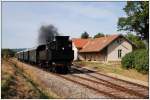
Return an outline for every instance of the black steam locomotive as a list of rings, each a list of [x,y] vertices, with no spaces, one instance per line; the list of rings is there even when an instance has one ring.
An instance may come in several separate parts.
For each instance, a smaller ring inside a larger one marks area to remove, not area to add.
[[[74,57],[74,53],[72,49],[72,43],[69,39],[69,36],[55,36],[55,40],[42,45],[39,45],[38,47],[31,49],[19,52],[16,53],[16,58],[17,56],[18,60],[34,64],[37,64],[41,66],[42,67],[46,67],[50,69],[51,71],[56,72],[60,72],[67,73],[72,63]]]

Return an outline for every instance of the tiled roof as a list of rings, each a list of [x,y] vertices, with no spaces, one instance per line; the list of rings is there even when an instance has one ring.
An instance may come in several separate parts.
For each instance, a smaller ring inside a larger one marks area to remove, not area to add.
[[[72,39],[72,40],[77,48],[81,48],[82,49],[78,52],[99,52],[100,51],[110,44],[112,41],[116,39],[120,36],[122,35],[111,35],[109,36],[103,37],[92,39]]]
[[[107,46],[114,40],[120,36],[121,35],[111,35],[111,36],[96,38],[97,39],[92,39],[86,46],[82,48],[79,52],[99,52],[100,51]]]
[[[77,48],[82,48],[87,44],[90,39],[79,39],[76,38],[72,39],[73,42]]]

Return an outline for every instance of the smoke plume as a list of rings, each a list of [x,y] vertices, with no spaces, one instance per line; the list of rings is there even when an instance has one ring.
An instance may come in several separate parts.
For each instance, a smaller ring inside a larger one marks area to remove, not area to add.
[[[45,44],[46,43],[54,40],[55,36],[59,35],[59,34],[56,27],[50,24],[51,25],[43,25],[40,27],[38,39],[38,43],[41,44]]]

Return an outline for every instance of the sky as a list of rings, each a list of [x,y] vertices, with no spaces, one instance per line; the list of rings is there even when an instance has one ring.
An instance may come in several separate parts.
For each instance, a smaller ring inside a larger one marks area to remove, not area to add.
[[[2,48],[31,48],[37,45],[38,42],[37,37],[38,39],[38,34],[39,28],[43,25],[47,25],[51,24],[55,26],[60,34],[70,36],[70,38],[79,38],[84,31],[88,32],[91,37],[92,37],[99,32],[101,32],[105,34],[117,34],[124,33],[117,31],[117,26],[118,18],[126,16],[124,11],[123,10],[126,4],[126,2],[3,2],[2,5]]]

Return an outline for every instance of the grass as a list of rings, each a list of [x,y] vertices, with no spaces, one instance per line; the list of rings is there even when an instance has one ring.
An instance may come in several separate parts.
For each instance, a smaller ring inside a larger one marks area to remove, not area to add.
[[[28,78],[33,84],[34,82],[34,84],[37,88],[38,89],[49,98],[53,99],[54,98],[61,98],[61,97],[57,95],[57,94],[53,92],[48,88],[46,86],[43,82],[38,79],[38,77],[36,77],[37,75],[36,76],[37,72],[35,71],[33,71],[32,67],[30,70],[30,67],[27,67],[25,66],[21,63],[17,61],[14,61],[12,60],[13,63],[17,69],[19,69],[23,74],[24,72],[24,76]]]
[[[40,99],[46,99],[51,98],[51,99],[55,97],[51,96],[46,95],[43,91],[41,91],[38,87],[37,89],[37,85],[28,77],[26,77],[22,71],[23,70],[18,69],[16,65],[8,63],[7,61],[2,60],[2,73],[1,90],[1,95],[3,99],[13,99],[11,98],[18,99],[16,98],[21,99],[25,99],[23,98],[30,99],[32,98],[37,99],[35,98]]]
[[[112,73],[117,74],[131,78],[144,81],[148,82],[148,74],[142,74],[133,69],[125,69],[121,67],[121,64],[114,64],[110,63],[112,64],[108,63],[106,64],[98,62],[83,61],[82,61],[73,62],[77,65],[79,65],[93,68],[103,73]]]
[[[8,96],[9,91],[7,90],[10,90],[10,85],[12,84],[12,80],[14,80],[14,77],[10,75],[7,73],[3,73],[1,74],[5,76],[5,80],[4,77],[1,82],[1,92],[2,90],[1,97],[3,98],[7,98]]]
[[[39,98],[45,99],[52,98],[54,97],[50,96],[50,97],[45,94],[38,88],[37,89],[37,84],[33,82],[33,80],[31,78],[27,77],[23,74],[24,72],[22,70],[18,69],[18,68],[14,63],[13,67],[14,66],[19,74],[22,74],[23,78],[27,80],[26,81],[30,83],[31,85],[32,83],[33,88],[38,91],[40,95],[39,94]]]

